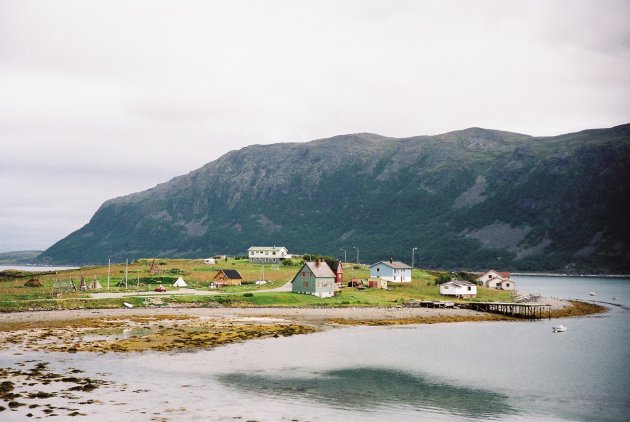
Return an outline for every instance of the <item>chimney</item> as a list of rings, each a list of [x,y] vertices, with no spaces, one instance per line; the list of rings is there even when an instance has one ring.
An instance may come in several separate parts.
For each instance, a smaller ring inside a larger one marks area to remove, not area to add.
[[[389,261],[391,265],[393,262],[392,258],[391,257]]]
[[[318,258],[316,261],[316,267],[319,267],[321,262],[321,259]]]

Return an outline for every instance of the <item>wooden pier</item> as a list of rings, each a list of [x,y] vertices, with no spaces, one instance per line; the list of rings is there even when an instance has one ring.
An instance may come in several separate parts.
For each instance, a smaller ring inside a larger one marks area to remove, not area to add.
[[[488,302],[472,302],[461,306],[465,306],[470,309],[483,312],[494,313],[520,318],[531,319],[541,319],[550,315],[551,305],[534,304],[524,303],[510,303]]]
[[[412,300],[402,306],[415,308],[419,307],[432,308],[455,308],[455,303],[453,302],[438,301],[422,300]]]

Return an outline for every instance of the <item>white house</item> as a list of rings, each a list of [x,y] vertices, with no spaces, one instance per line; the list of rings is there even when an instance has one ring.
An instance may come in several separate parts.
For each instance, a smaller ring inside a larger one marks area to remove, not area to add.
[[[508,278],[501,281],[501,283],[500,287],[496,287],[504,290],[515,290],[515,284],[513,280]]]
[[[204,258],[204,263],[207,264],[215,264],[215,259],[213,258],[206,258],[205,260]]]
[[[467,281],[454,280],[454,281],[447,282],[440,285],[440,294],[447,296],[454,296],[460,298],[472,298],[476,297],[477,291],[477,286],[474,284]]]
[[[412,267],[399,261],[392,261],[391,259],[388,261],[381,261],[371,265],[370,268],[370,278],[380,278],[380,279],[392,282],[412,282],[411,271]]]
[[[289,259],[292,257],[288,252],[287,248],[283,247],[278,247],[274,246],[270,247],[262,246],[253,246],[248,249],[249,262],[278,262],[282,259]]]
[[[481,282],[484,287],[491,288],[506,290],[515,290],[515,283],[510,277],[510,272],[498,272],[494,270],[490,270],[478,276],[476,280],[479,282]]]

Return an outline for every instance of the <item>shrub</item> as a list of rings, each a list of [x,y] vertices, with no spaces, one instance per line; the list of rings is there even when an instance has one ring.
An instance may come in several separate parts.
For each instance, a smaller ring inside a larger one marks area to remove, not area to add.
[[[299,263],[299,261],[296,261],[292,259],[285,259],[281,261],[283,266],[294,267],[292,266],[297,266]]]
[[[253,293],[249,292],[245,293],[242,295],[245,297],[253,297],[254,295]]]
[[[172,268],[174,269],[170,269],[168,272],[172,274],[180,274],[182,275],[186,273],[182,270],[177,268]]]
[[[442,274],[440,274],[435,280],[435,285],[440,285],[447,282],[451,281],[452,277],[450,274],[444,273]]]
[[[25,284],[25,287],[41,287],[43,286],[42,282],[38,279],[34,278],[30,278]]]

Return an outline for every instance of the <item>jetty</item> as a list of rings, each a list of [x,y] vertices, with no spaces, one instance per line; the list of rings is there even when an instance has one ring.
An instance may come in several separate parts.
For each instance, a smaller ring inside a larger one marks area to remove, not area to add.
[[[460,304],[461,307],[465,307],[469,309],[484,312],[500,314],[519,318],[530,319],[541,319],[550,315],[551,305],[543,304],[519,303],[484,302],[471,302],[466,304]]]
[[[440,308],[438,309],[447,308],[454,308],[456,307],[454,302],[437,301],[425,300],[412,300],[402,305],[405,307],[418,308],[418,307],[431,308]]]

